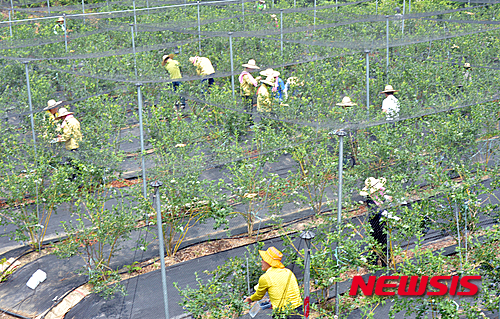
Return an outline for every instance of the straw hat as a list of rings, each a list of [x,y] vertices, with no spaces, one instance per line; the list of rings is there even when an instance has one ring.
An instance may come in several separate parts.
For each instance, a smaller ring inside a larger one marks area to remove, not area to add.
[[[276,77],[280,75],[280,72],[276,71],[271,68],[269,68],[265,70],[260,72],[260,76],[261,75],[268,77]]]
[[[57,119],[62,118],[68,115],[74,114],[73,112],[69,112],[66,108],[60,108],[58,114],[59,114],[57,118]]]
[[[46,107],[42,110],[46,111],[52,109],[56,107],[62,103],[64,102],[62,101],[57,101],[56,103],[56,101],[52,99],[47,102],[47,107]]]
[[[350,98],[351,97],[345,96],[342,100],[342,102],[340,103],[335,104],[338,106],[346,106],[350,107],[352,106],[356,106],[357,104],[352,102]]]
[[[384,91],[381,91],[380,94],[383,93],[391,93],[398,92],[398,90],[394,90],[392,86],[393,85],[386,85]]]
[[[194,56],[196,57],[191,57],[189,58],[189,62],[193,63],[193,64],[198,60],[199,56]]]
[[[463,67],[466,68],[471,68],[471,67],[470,63],[465,63]]]
[[[64,18],[63,17],[59,17],[57,20],[57,22],[64,22]]]
[[[168,58],[173,59],[175,55],[176,54],[170,53],[172,54],[164,55],[162,57],[162,65],[163,67],[166,63],[167,59],[170,59]]]
[[[377,179],[373,177],[370,177],[365,180],[365,187],[358,193],[362,196],[366,196],[370,195],[384,187],[385,183],[386,183],[386,179],[384,178]]]
[[[276,14],[272,14],[271,17],[271,18],[276,19],[277,19],[277,18]]]
[[[274,86],[275,83],[274,78],[275,77],[269,76],[264,80],[260,80],[260,82],[271,86]]]
[[[247,64],[242,64],[243,67],[253,69],[259,69],[261,68],[256,65],[256,61],[254,59],[250,59]]]
[[[280,251],[273,246],[271,246],[265,251],[259,250],[259,253],[263,260],[267,263],[272,267],[279,268],[285,268],[285,267],[281,262],[283,255]]]
[[[260,3],[265,3],[265,0],[259,0]]]

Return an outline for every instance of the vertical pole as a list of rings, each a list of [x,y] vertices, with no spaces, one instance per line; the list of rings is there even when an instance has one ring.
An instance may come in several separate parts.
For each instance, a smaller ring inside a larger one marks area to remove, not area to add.
[[[406,0],[404,0],[403,5],[403,9],[402,24],[402,34],[404,34],[404,17],[406,4]]]
[[[390,233],[389,235],[387,224],[388,224],[386,220],[386,229],[385,229],[387,233],[386,236],[386,272],[388,276],[389,274],[389,257],[390,239]]]
[[[294,0],[294,8],[296,8],[296,0]]]
[[[51,13],[50,8],[50,1],[48,0],[47,1],[48,13],[50,14]]]
[[[342,197],[343,175],[343,139],[346,134],[344,131],[340,130],[335,133],[339,138],[339,148],[338,169],[339,173],[338,174],[338,194],[337,217],[337,225],[339,232],[340,230],[341,221],[342,215]],[[334,288],[335,298],[335,314],[338,318],[339,314],[339,295],[338,282],[335,282]],[[337,252],[337,258],[339,257],[339,253],[337,249],[337,243],[335,243],[335,248]]]
[[[242,9],[242,16],[243,28],[243,32],[245,29],[245,13],[244,0],[241,1]]]
[[[34,153],[35,157],[34,159],[35,169],[37,166],[37,153],[36,136],[34,128],[34,121],[32,101],[31,91],[30,86],[29,75],[28,62],[23,62],[25,65],[25,70],[27,87],[29,107],[30,113],[30,117],[32,133],[32,137],[34,145]],[[35,182],[36,194],[36,198],[37,214],[36,212],[37,220],[37,224],[40,223],[39,207],[38,202],[38,183]],[[38,235],[38,248],[40,251],[41,245],[41,237],[42,236]],[[40,234],[41,228],[38,228],[38,234]]]
[[[82,7],[83,19],[83,23],[85,23],[85,14],[84,16],[85,12],[84,0],[82,0]]]
[[[336,6],[336,10],[337,12],[338,10],[338,6]],[[336,0],[336,5],[338,4],[338,0]]]
[[[159,243],[159,251],[161,266],[162,283],[163,295],[164,306],[165,318],[169,319],[168,300],[168,295],[166,279],[166,272],[164,250],[164,243],[162,225],[162,221],[160,201],[159,189],[162,185],[162,182],[156,181],[150,184],[155,189],[154,198],[156,203],[157,219],[157,223]]]
[[[11,16],[12,10],[10,10],[9,13],[9,25],[10,37],[12,37],[13,33],[12,35],[12,31]]]
[[[134,64],[135,78],[137,79],[138,74],[137,72],[137,68],[136,55],[135,46],[134,31],[133,24],[129,24],[131,28],[131,32],[132,42],[134,57]]]
[[[281,55],[283,55],[283,9],[280,9],[280,27],[281,43]]]
[[[370,97],[369,95],[370,91],[369,82],[369,56],[370,50],[365,50],[366,58],[366,99],[367,115],[369,116],[370,101]]]
[[[135,0],[133,0],[133,7],[134,19],[135,33],[137,36],[137,22],[136,11],[136,7]]]
[[[316,19],[316,10],[317,2],[318,1],[314,0],[314,18],[313,23],[314,29],[315,31]]]
[[[467,223],[468,207],[468,203],[466,203],[465,206],[465,213],[464,217],[465,223],[464,230],[464,234],[465,252],[465,262],[468,263],[468,255],[467,251],[468,241],[467,231],[468,233],[467,227]]]
[[[230,53],[231,72],[231,79],[232,95],[233,99],[235,98],[235,94],[234,79],[234,74],[233,76],[234,70],[233,52],[232,43],[232,36],[233,32],[228,32],[229,37]]]
[[[68,50],[67,35],[67,30],[66,15],[67,14],[63,13],[64,25],[64,30],[65,46],[65,52],[69,51]]]
[[[143,189],[143,193],[145,199],[147,197],[146,184],[146,177],[145,158],[144,139],[143,120],[142,116],[143,110],[143,105],[141,89],[141,84],[137,82],[136,87],[137,85],[138,104],[139,110],[138,108],[139,120],[140,137],[141,151],[141,163],[142,169]]]
[[[249,268],[248,257],[246,257],[246,275],[247,283],[248,295],[251,295],[250,285],[249,276]]]
[[[201,55],[201,32],[200,15],[200,1],[197,1],[197,12],[198,26],[199,44],[199,55]]]
[[[303,308],[304,312],[304,318],[307,319],[309,318],[310,294],[310,252],[311,240],[316,236],[313,232],[308,230],[301,233],[300,236],[305,242],[304,269],[304,304]]]
[[[109,0],[106,0],[106,7],[110,8],[109,7]]]
[[[459,223],[459,208],[457,204],[456,206],[455,213],[457,228],[458,243],[460,262],[460,270],[464,269],[463,268],[462,263],[461,244],[461,239]]]
[[[408,12],[411,13],[411,0],[409,0],[409,7]]]
[[[272,0],[272,8],[274,8],[274,0]]]
[[[376,15],[378,15],[378,0],[376,0]]]
[[[388,81],[389,57],[389,15],[384,16],[386,17],[386,71],[387,79]]]

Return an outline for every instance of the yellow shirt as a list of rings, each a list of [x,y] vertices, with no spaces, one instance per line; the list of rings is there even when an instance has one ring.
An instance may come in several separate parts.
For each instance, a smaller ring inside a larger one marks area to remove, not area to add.
[[[177,60],[169,59],[165,65],[165,68],[168,72],[170,76],[171,79],[178,79],[182,78],[180,70],[179,63]]]
[[[215,71],[210,60],[208,58],[204,57],[198,57],[197,61],[193,64],[195,65],[197,74],[201,76],[208,75],[215,73]]]
[[[82,135],[80,129],[80,123],[76,118],[72,117],[70,118],[66,118],[62,124],[62,129],[63,133],[61,137],[60,141],[65,142],[65,149],[70,150],[77,149],[79,146],[78,142],[82,140]]]
[[[281,269],[279,268],[271,267],[260,277],[257,291],[249,298],[253,301],[261,300],[264,296],[266,292],[269,294],[270,299],[273,309],[276,310],[287,307],[294,309],[302,305],[302,300],[296,277],[289,269],[285,268]]]
[[[262,84],[257,91],[257,111],[262,112],[269,112],[272,110],[271,105],[272,103],[267,85],[263,84]]]
[[[255,88],[257,84],[256,80],[255,80],[251,74],[246,74],[242,76],[242,81],[240,84],[240,95],[243,96],[251,96],[255,94]]]

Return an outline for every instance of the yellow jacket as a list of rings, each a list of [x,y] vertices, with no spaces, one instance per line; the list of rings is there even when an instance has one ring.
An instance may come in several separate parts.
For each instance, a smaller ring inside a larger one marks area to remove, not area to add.
[[[169,74],[171,79],[178,79],[182,78],[180,70],[179,63],[177,60],[169,59],[166,64],[165,67]]]
[[[240,95],[243,96],[251,96],[255,94],[255,89],[258,84],[257,83],[257,82],[250,73],[246,72],[246,74],[242,73],[239,78],[240,82]]]
[[[262,112],[270,112],[272,109],[272,103],[269,91],[266,84],[262,84],[257,91],[257,111]]]
[[[279,269],[281,268],[270,267],[259,279],[258,290],[249,298],[253,301],[261,300],[264,296],[266,292],[269,294],[270,299],[273,309],[276,310],[287,307],[294,309],[302,305],[302,300],[296,277],[288,268]]]
[[[210,60],[208,58],[204,57],[198,57],[198,58],[194,64],[195,65],[197,74],[201,76],[209,75],[215,73],[215,71]]]
[[[61,126],[63,133],[61,136],[60,141],[65,143],[65,149],[70,150],[77,149],[79,146],[78,142],[82,140],[82,135],[80,129],[80,123],[76,118],[72,117],[66,117]]]

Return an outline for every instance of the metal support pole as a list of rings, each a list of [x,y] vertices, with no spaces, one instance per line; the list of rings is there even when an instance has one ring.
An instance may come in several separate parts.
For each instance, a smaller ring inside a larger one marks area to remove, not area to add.
[[[283,55],[283,9],[280,9],[280,27],[281,43],[281,55]]]
[[[458,205],[456,205],[455,214],[457,227],[458,245],[459,250],[460,266],[460,270],[464,269],[463,268],[462,263],[461,244],[461,239],[459,223],[459,209]]]
[[[376,15],[378,15],[378,0],[376,0]]]
[[[166,272],[164,250],[164,242],[162,226],[162,221],[160,201],[159,189],[163,184],[159,181],[151,182],[151,186],[154,187],[154,198],[156,202],[157,219],[157,223],[159,243],[159,251],[161,266],[162,285],[164,306],[165,318],[169,319],[168,300],[168,295],[166,279]]]
[[[388,81],[389,63],[389,15],[384,16],[386,17],[386,71],[387,79]]]
[[[142,177],[143,181],[143,194],[145,198],[147,197],[146,184],[146,178],[145,155],[144,138],[143,121],[142,115],[143,111],[143,102],[142,98],[141,85],[143,84],[137,83],[136,86],[137,86],[138,104],[139,125],[140,133],[141,156]]]
[[[294,0],[294,8],[296,8],[296,0]]]
[[[85,23],[85,11],[84,0],[82,0],[82,7],[83,19],[83,23]]]
[[[411,13],[411,0],[409,0],[409,7],[408,12]]]
[[[468,232],[467,227],[468,203],[466,203],[465,206],[465,213],[464,217],[465,221],[464,232],[464,240],[465,246],[464,244],[465,250],[465,262],[468,263],[467,249],[468,247],[468,238],[467,234]]]
[[[300,236],[305,242],[305,252],[304,259],[305,257],[304,264],[305,268],[304,277],[304,308],[303,306],[304,314],[304,318],[307,319],[309,318],[310,296],[310,251],[311,241],[316,235],[311,231],[305,231],[300,234]]]
[[[30,117],[32,133],[32,137],[34,145],[34,159],[35,169],[37,166],[37,153],[36,136],[34,126],[34,121],[32,101],[29,76],[28,62],[23,62],[25,65],[25,70],[27,87],[29,107],[30,113]],[[38,183],[35,182],[36,194],[36,202],[37,210],[36,214],[37,218],[37,224],[40,223],[39,207],[38,202]],[[39,228],[38,233],[38,248],[40,251],[41,245],[41,235],[40,237],[41,228]]]
[[[337,12],[338,10],[338,6],[336,6],[336,10]],[[338,4],[338,0],[336,0],[336,5]]]
[[[231,72],[231,80],[232,94],[233,100],[235,97],[235,93],[234,75],[234,69],[233,56],[232,37],[233,32],[228,32],[229,37],[230,53]]]
[[[134,57],[134,65],[135,77],[137,80],[138,75],[137,68],[136,55],[135,44],[134,31],[133,24],[129,24],[131,28],[131,32],[132,42]]]
[[[137,22],[136,11],[136,7],[135,0],[133,0],[133,9],[134,19],[135,33],[137,36]]]
[[[369,116],[370,101],[370,97],[369,95],[370,91],[369,82],[369,56],[370,50],[365,50],[366,58],[366,99],[367,115]]]
[[[11,19],[11,14],[13,14],[13,12],[11,9],[8,14],[9,14],[9,25],[10,37],[12,37],[13,36],[12,31],[12,26],[11,22],[12,18]]]
[[[66,15],[67,14],[63,13],[64,25],[64,31],[65,47],[65,52],[69,51],[68,50],[67,35],[67,30]]]
[[[339,173],[338,182],[338,194],[337,217],[337,227],[340,232],[340,227],[342,216],[342,197],[343,175],[343,139],[347,133],[342,130],[340,130],[335,133],[339,138],[339,148],[338,169]],[[334,288],[335,298],[335,314],[339,317],[339,295],[338,282],[335,282]],[[335,243],[335,248],[337,252],[337,259],[339,256],[337,249],[337,243]]]
[[[406,4],[406,0],[404,0],[403,5],[403,9],[402,24],[402,34],[404,34],[404,17]]]
[[[243,28],[243,32],[245,29],[245,13],[244,0],[241,1],[242,9],[242,16]]]
[[[199,53],[201,56],[201,32],[200,15],[200,1],[197,1],[197,12],[198,26],[199,44]]]
[[[274,8],[274,0],[272,0],[272,8]]]
[[[313,23],[314,29],[315,31],[316,21],[316,10],[317,2],[318,1],[314,0],[314,18]]]
[[[247,283],[248,295],[250,296],[251,294],[249,278],[249,269],[248,256],[246,259],[246,275]]]
[[[50,0],[47,0],[48,13],[50,14],[51,13],[50,8]]]

